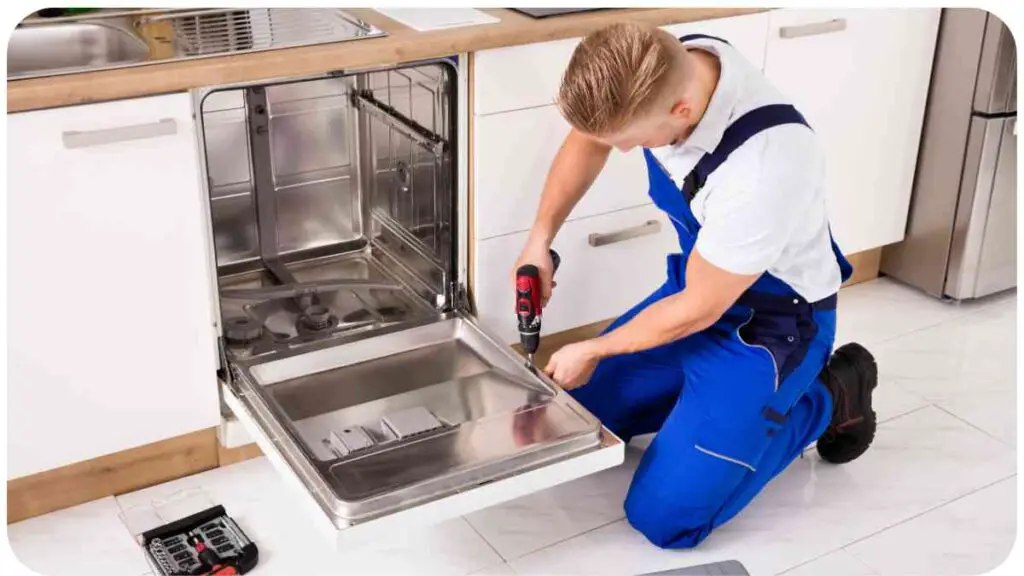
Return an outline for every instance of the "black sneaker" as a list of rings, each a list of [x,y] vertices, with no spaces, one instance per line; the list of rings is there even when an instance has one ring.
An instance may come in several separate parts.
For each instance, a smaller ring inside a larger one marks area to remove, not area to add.
[[[873,356],[861,345],[850,342],[835,351],[821,377],[832,394],[834,405],[832,419],[827,430],[817,441],[817,450],[822,459],[833,464],[847,463],[859,457],[868,449],[874,438],[877,426],[876,415],[872,408],[872,394],[877,385],[877,367]]]

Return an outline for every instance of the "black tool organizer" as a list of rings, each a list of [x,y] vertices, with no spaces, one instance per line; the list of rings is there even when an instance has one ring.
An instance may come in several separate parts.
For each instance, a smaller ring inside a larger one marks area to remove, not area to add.
[[[206,574],[210,567],[201,562],[195,549],[188,541],[190,534],[198,534],[207,547],[215,551],[223,564],[233,566],[238,574],[246,574],[258,563],[258,550],[256,546],[227,514],[223,506],[218,505],[203,511],[142,533],[142,544],[153,565],[157,567],[162,576],[188,576]]]

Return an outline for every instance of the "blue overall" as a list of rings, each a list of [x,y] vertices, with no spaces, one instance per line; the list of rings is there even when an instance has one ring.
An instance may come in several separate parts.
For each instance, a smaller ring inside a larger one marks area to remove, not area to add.
[[[571,394],[625,442],[636,435],[658,432],[637,468],[624,505],[628,521],[654,544],[664,548],[690,548],[702,542],[715,528],[730,520],[827,429],[832,413],[832,397],[825,386],[816,381],[832,352],[836,321],[836,295],[809,304],[781,280],[765,272],[713,326],[701,332],[651,350],[603,359],[588,383]],[[672,218],[682,252],[667,257],[667,280],[658,290],[614,322],[607,332],[624,324],[650,304],[685,289],[685,268],[700,228],[689,205],[701,183],[752,135],[779,125],[806,122],[796,109],[787,105],[771,105],[753,110],[734,121],[726,130],[718,147],[700,160],[680,190],[648,150],[644,150],[649,178],[649,193],[655,204]],[[844,282],[853,271],[833,240],[832,245]]]

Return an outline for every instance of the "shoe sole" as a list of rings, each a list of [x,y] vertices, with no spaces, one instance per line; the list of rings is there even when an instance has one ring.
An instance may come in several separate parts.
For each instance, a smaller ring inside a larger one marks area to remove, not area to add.
[[[856,459],[869,449],[873,442],[877,425],[877,416],[873,409],[873,394],[878,382],[876,361],[867,349],[857,343],[849,343],[837,349],[834,353],[833,363],[838,359],[851,365],[857,373],[859,386],[866,386],[867,390],[861,389],[859,410],[865,419],[859,425],[867,430],[863,443],[856,452],[846,454],[842,457],[837,457],[836,451],[830,450],[826,444],[824,451],[822,449],[822,440],[818,442],[819,453],[829,462],[835,464],[844,464]],[[842,434],[836,438],[835,442],[842,442]]]

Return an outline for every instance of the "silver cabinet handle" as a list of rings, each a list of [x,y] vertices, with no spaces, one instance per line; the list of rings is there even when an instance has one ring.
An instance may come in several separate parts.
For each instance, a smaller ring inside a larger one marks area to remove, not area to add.
[[[661,231],[661,222],[657,220],[649,220],[643,224],[613,232],[607,233],[591,233],[588,237],[588,242],[591,246],[598,247],[644,236],[656,234]]]
[[[779,28],[779,36],[784,39],[789,39],[831,33],[841,31],[846,29],[847,23],[845,18],[840,18],[827,21],[794,26],[784,26]]]
[[[172,135],[177,132],[176,121],[172,118],[165,118],[153,123],[149,123],[86,131],[63,131],[62,138],[64,147],[70,149],[92,147],[133,140],[144,139]]]

